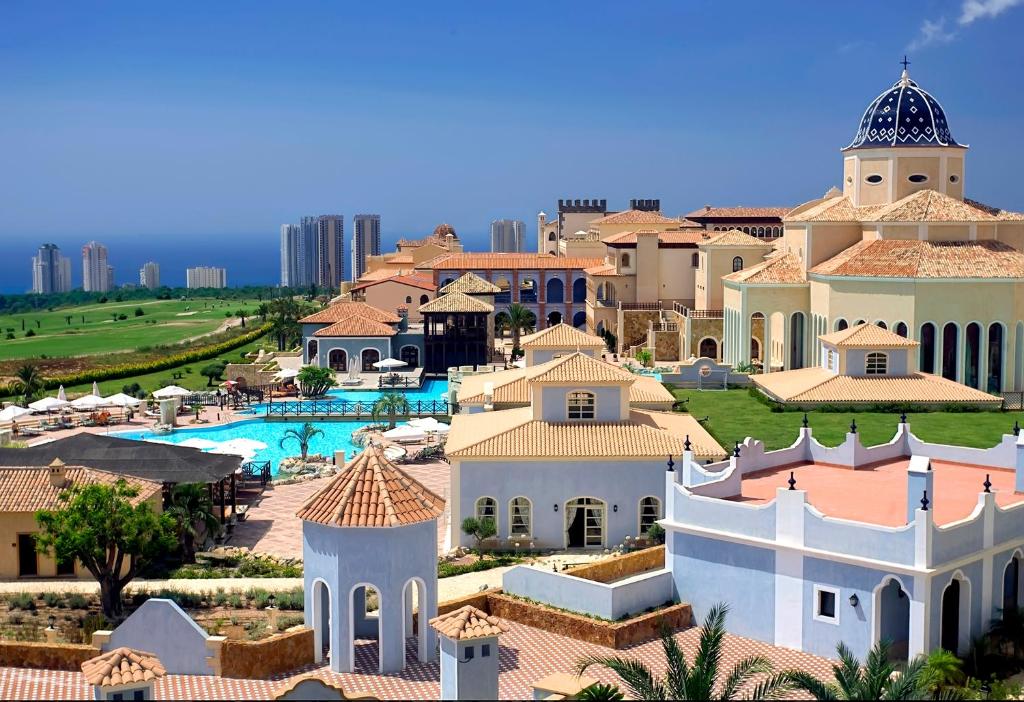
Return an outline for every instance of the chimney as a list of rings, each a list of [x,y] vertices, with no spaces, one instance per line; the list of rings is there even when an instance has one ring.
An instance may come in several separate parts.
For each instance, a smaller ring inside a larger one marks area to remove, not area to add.
[[[408,330],[408,317],[409,315],[408,308],[404,306],[399,306],[396,311],[397,315],[400,319],[398,329],[400,332],[404,332]]]
[[[494,407],[493,408],[494,382],[486,382],[484,385],[483,396],[484,394],[484,411],[493,411]]]
[[[55,458],[49,465],[49,478],[51,486],[58,488],[63,488],[67,485],[66,466],[59,458]]]

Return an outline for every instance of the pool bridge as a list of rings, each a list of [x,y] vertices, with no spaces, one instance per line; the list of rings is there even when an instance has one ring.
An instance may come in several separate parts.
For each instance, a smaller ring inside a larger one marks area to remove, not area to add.
[[[333,417],[351,419],[374,419],[373,414],[374,401],[321,399],[319,400],[285,400],[266,403],[264,417],[269,418],[316,418]],[[396,418],[403,419],[419,417],[448,417],[456,410],[445,400],[418,400],[408,399],[407,403],[408,409],[404,412],[396,412]],[[386,414],[377,419],[387,419]]]

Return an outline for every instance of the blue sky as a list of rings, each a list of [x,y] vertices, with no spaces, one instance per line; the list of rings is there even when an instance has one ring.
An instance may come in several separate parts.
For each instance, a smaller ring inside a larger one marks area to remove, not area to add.
[[[39,243],[52,240],[70,249],[77,266],[77,246],[94,237],[108,244],[120,283],[132,280],[144,259],[160,260],[173,283],[187,263],[228,264],[233,282],[276,281],[278,226],[313,214],[380,212],[386,244],[449,220],[472,245],[482,248],[491,218],[522,217],[532,234],[537,210],[553,211],[558,197],[602,197],[621,207],[632,197],[660,197],[667,214],[680,214],[707,203],[792,205],[820,195],[840,179],[839,149],[850,140],[866,103],[898,78],[900,56],[910,53],[912,76],[944,104],[956,139],[972,145],[966,179],[969,196],[1004,207],[1024,210],[1018,165],[1024,156],[1021,125],[1024,6],[1017,0],[862,2],[850,7],[799,2],[488,3],[222,2],[215,3],[5,2],[0,7],[0,205],[0,289],[21,290],[29,285],[28,258]],[[240,258],[240,242],[252,252]]]

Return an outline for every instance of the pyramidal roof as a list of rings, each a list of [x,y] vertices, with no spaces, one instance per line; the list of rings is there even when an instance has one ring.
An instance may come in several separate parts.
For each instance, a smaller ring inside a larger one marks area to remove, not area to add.
[[[472,272],[467,272],[457,279],[441,288],[439,292],[443,294],[458,292],[469,294],[493,294],[501,292],[501,289],[496,285],[486,280],[480,276]]]
[[[917,346],[918,342],[906,338],[873,324],[864,323],[842,330],[818,336],[820,340],[830,343],[838,347],[849,348],[896,348]]]
[[[429,620],[430,625],[440,633],[448,638],[461,640],[479,638],[494,637],[510,630],[509,625],[495,616],[490,615],[471,605],[466,605],[457,609]]]
[[[438,518],[444,513],[445,499],[430,491],[386,458],[381,447],[371,445],[346,465],[344,469],[301,507],[297,514],[300,519],[337,527],[384,527],[403,526]]]
[[[580,352],[576,352],[548,363],[544,371],[532,377],[529,382],[542,383],[614,383],[619,382],[632,384],[637,379],[634,374],[615,365]]]
[[[423,313],[473,313],[489,313],[494,311],[494,306],[480,299],[461,292],[448,292],[420,306],[419,311]]]
[[[162,677],[166,674],[166,670],[154,654],[135,650],[125,647],[120,647],[83,662],[81,666],[84,677],[90,685],[105,687],[110,687],[149,681]]]
[[[521,338],[521,348],[570,348],[574,346],[582,348],[604,348],[607,344],[599,337],[588,334],[570,325],[563,323],[559,323]]]

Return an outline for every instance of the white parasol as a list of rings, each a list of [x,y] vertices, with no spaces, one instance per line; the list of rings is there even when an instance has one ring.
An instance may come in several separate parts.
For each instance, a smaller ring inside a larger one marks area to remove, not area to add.
[[[103,398],[93,394],[89,394],[71,401],[71,406],[77,409],[94,409],[103,405],[107,404],[107,401]]]
[[[386,438],[394,440],[415,441],[424,439],[425,435],[424,431],[418,428],[407,425],[402,425],[381,434]]]
[[[176,445],[193,448],[201,450],[206,450],[219,447],[222,443],[198,437],[195,437],[184,440]]]
[[[32,410],[14,405],[12,405],[0,410],[0,422],[9,422],[25,415],[32,414]]]
[[[424,432],[446,434],[451,430],[449,425],[439,421],[433,417],[421,418],[409,420],[408,425]]]
[[[137,398],[133,397],[124,393],[117,393],[104,399],[105,404],[121,407],[137,407],[142,401]]]
[[[59,387],[56,399],[63,401],[67,400],[64,386],[61,384]]]
[[[406,362],[391,358],[387,358],[380,361],[373,363],[372,366],[379,369],[389,369],[401,367],[408,365]]]
[[[47,412],[65,407],[71,404],[64,400],[53,397],[46,397],[27,405],[32,410],[38,412]]]
[[[160,399],[189,396],[195,393],[179,386],[172,385],[159,389],[153,393],[153,397]]]

